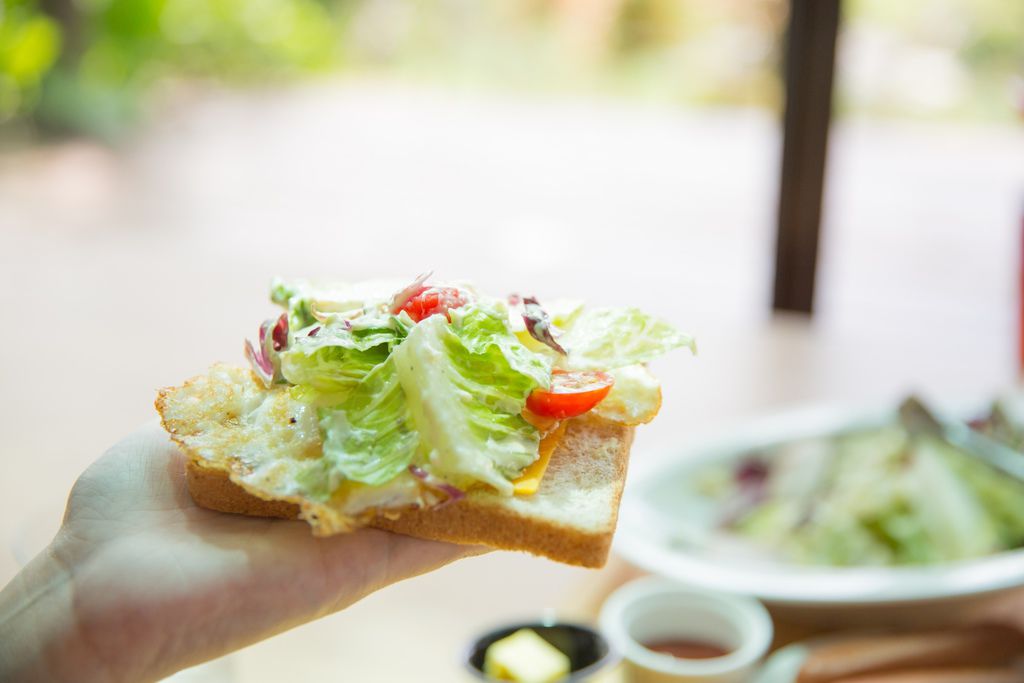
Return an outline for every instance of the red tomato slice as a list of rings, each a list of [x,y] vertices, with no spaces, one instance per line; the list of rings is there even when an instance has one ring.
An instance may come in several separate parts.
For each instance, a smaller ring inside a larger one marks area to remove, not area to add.
[[[450,319],[447,312],[452,309],[462,307],[468,302],[465,296],[459,289],[450,287],[441,287],[425,286],[413,295],[400,307],[399,311],[405,310],[414,321],[418,322],[432,315],[439,314],[444,314]]]
[[[549,390],[534,390],[527,399],[527,408],[535,414],[558,419],[565,419],[584,414],[593,408],[606,397],[613,385],[613,378],[604,372],[596,371],[567,371],[555,369],[552,374],[552,382]]]

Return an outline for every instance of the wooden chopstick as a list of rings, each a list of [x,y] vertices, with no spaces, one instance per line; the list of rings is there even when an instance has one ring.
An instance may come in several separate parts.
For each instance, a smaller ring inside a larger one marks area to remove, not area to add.
[[[1005,667],[1024,655],[1024,635],[1009,626],[991,624],[941,631],[885,635],[857,636],[821,645],[813,650],[801,669],[797,683],[830,683],[870,674],[894,673],[899,671],[917,669],[947,670],[953,667],[965,667],[978,669]],[[1019,677],[1008,680],[1024,680]]]
[[[885,673],[866,674],[848,678],[835,679],[833,683],[1020,683],[1024,682],[1024,672],[1018,669],[1004,667],[1000,668],[915,669]]]

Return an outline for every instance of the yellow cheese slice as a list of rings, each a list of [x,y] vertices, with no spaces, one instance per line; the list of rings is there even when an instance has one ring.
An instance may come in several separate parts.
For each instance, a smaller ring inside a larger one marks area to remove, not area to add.
[[[554,430],[540,441],[538,459],[524,470],[520,477],[513,482],[514,495],[533,495],[538,489],[541,481],[547,468],[552,454],[565,433],[568,422],[563,420]]]

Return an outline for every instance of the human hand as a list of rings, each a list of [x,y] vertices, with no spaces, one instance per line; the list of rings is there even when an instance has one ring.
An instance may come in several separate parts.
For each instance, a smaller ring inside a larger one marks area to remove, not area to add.
[[[0,680],[154,680],[346,607],[380,587],[432,570],[483,549],[417,539],[372,529],[326,538],[314,538],[305,522],[263,519],[216,513],[195,506],[185,484],[185,457],[154,424],[123,439],[83,473],[72,489],[62,527],[50,545],[0,593]]]

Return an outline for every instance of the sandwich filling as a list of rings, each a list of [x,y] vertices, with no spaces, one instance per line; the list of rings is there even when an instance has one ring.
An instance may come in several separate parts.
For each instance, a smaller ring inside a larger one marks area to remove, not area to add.
[[[484,296],[467,284],[429,285],[423,276],[404,288],[379,284],[331,285],[275,281],[270,298],[285,309],[278,318],[263,322],[256,345],[245,342],[252,373],[222,366],[178,390],[164,416],[172,435],[212,465],[228,469],[234,481],[260,498],[295,501],[318,533],[342,532],[370,514],[413,507],[431,507],[456,500],[473,488],[486,488],[505,496],[536,493],[567,420],[589,413],[630,426],[652,420],[661,405],[660,387],[645,363],[676,347],[695,349],[693,340],[663,321],[634,309],[589,308],[575,302],[554,302],[544,307],[534,298]],[[195,430],[195,434],[175,433],[174,413],[190,401],[224,409],[208,418],[231,427]]]

